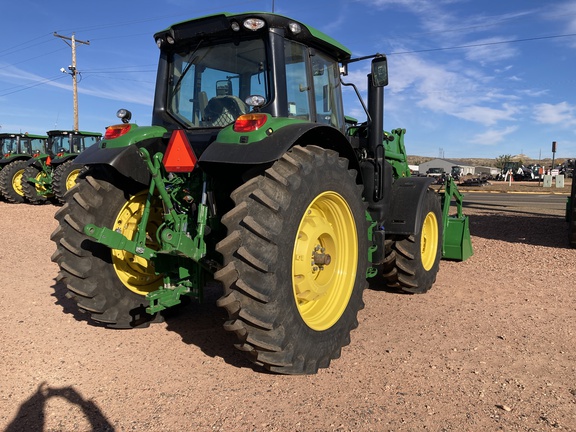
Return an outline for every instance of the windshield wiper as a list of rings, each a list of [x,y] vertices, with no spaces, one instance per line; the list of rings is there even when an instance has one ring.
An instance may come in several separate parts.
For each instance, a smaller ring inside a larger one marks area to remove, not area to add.
[[[184,69],[178,80],[170,97],[170,101],[173,99],[174,95],[178,92],[181,85],[183,79],[194,64],[194,62],[190,61],[186,67]],[[192,52],[192,53],[187,57],[192,60],[197,51],[204,40],[200,38],[200,40],[195,48]]]

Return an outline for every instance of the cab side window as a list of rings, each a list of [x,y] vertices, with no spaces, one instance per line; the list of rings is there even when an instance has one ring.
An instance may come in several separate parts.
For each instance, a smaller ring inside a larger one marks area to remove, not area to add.
[[[306,61],[308,57],[308,52],[306,47],[300,44],[286,40],[285,45],[286,81],[287,86],[288,108],[289,116],[301,119],[311,120],[310,95],[311,85],[308,80]]]
[[[331,125],[338,128],[344,124],[344,117],[340,89],[339,68],[338,63],[319,54],[315,54],[311,59],[314,84],[314,88],[317,122]]]

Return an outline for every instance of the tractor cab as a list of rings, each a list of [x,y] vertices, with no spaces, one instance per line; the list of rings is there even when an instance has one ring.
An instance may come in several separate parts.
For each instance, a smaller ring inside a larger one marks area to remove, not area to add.
[[[8,161],[17,158],[28,159],[37,151],[45,151],[47,139],[47,137],[42,135],[36,135],[25,133],[2,133],[0,136],[1,151],[0,158],[2,164],[8,163]]]
[[[76,156],[90,146],[98,141],[101,136],[100,133],[77,131],[53,130],[47,132],[49,139],[48,154],[53,158],[62,158],[68,156]]]
[[[0,158],[1,159],[8,157],[14,153],[19,153],[19,140],[17,136],[13,134],[0,134],[1,151]]]
[[[269,117],[282,118],[286,121],[303,121],[329,125],[344,131],[345,124],[339,78],[340,70],[339,63],[350,58],[350,51],[319,31],[286,17],[264,13],[251,13],[238,15],[220,14],[180,23],[156,34],[155,38],[161,53],[153,117],[153,124],[170,129],[184,129],[189,136],[194,136],[195,151],[202,151],[202,134],[206,146],[223,127],[234,123],[237,130],[249,131],[260,128],[267,129],[264,125]]]

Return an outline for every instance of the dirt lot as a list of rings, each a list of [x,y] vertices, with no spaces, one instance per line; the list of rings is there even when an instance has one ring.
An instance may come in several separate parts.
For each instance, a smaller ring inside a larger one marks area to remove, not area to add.
[[[54,206],[11,205],[0,201],[0,219],[4,228],[0,237],[0,267],[3,272],[4,311],[0,318],[3,378],[0,382],[0,429],[7,431],[382,431],[576,431],[576,289],[576,250],[567,249],[567,228],[560,212],[533,213],[531,209],[478,208],[470,211],[474,257],[463,263],[442,261],[436,285],[426,295],[404,295],[388,292],[375,281],[364,296],[366,306],[359,316],[360,324],[340,358],[314,376],[281,376],[264,373],[247,362],[232,346],[233,340],[221,327],[226,315],[216,307],[217,289],[212,290],[203,305],[190,304],[183,312],[144,330],[112,331],[86,322],[86,316],[78,314],[55,279],[58,267],[49,260],[55,248],[49,237],[56,225]]]

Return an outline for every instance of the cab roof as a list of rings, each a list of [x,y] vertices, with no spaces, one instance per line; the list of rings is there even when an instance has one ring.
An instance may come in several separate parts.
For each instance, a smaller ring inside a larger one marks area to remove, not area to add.
[[[72,134],[74,135],[91,136],[102,136],[102,133],[96,132],[79,131],[69,130],[50,130],[52,131],[47,131],[48,136],[56,136]]]
[[[159,32],[154,35],[155,40],[163,42],[167,40],[170,35],[172,42],[176,47],[184,42],[190,43],[196,40],[223,37],[236,33],[242,36],[253,34],[259,31],[268,31],[272,29],[283,29],[286,37],[322,51],[342,62],[350,59],[351,51],[339,42],[317,29],[285,16],[277,14],[264,12],[248,12],[239,14],[223,13],[205,16],[177,23]],[[242,25],[248,18],[257,18],[263,20],[265,24],[263,28],[258,30],[249,30]],[[300,26],[301,31],[296,33],[291,30],[291,24],[296,24]],[[232,30],[233,23],[239,24],[239,30]]]
[[[41,135],[25,133],[17,132],[19,133],[0,133],[0,139],[10,137],[16,137],[18,136],[24,138],[29,138],[44,139],[49,138],[45,135]]]

